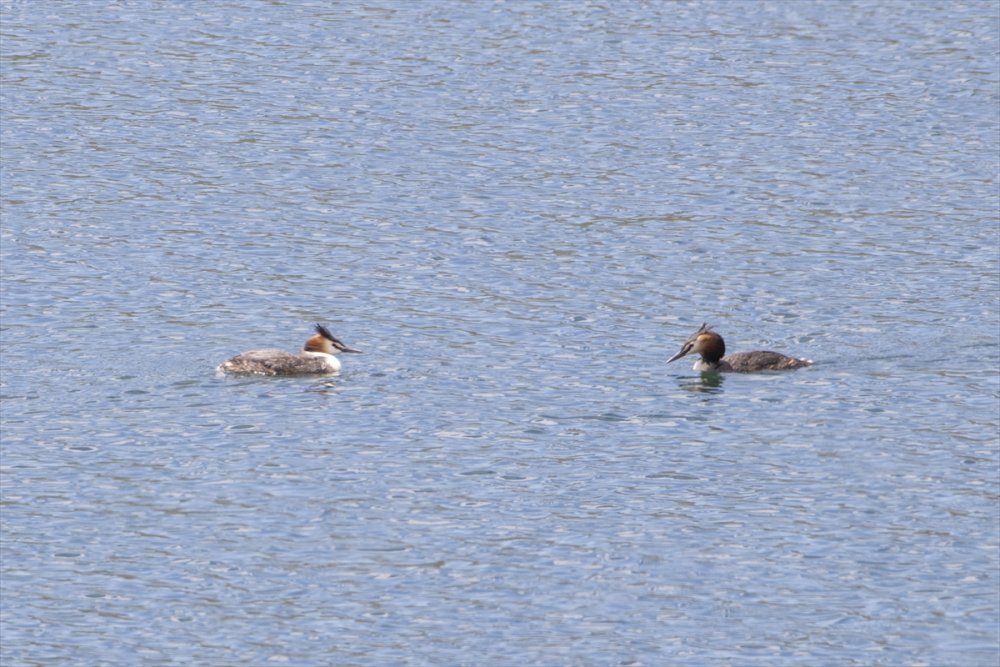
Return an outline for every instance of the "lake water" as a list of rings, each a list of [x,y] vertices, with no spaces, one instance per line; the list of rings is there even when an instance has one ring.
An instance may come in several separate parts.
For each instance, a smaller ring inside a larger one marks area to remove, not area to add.
[[[1000,658],[1000,269],[998,206],[1000,8],[993,2],[412,2],[0,3],[2,43],[2,550],[0,660],[5,666],[90,665],[868,665],[995,666]],[[365,354],[347,356],[337,378],[218,378],[216,364],[250,347],[298,348],[318,321]],[[732,350],[773,349],[815,359],[813,368],[782,374],[703,377],[669,358],[704,320],[716,325]]]

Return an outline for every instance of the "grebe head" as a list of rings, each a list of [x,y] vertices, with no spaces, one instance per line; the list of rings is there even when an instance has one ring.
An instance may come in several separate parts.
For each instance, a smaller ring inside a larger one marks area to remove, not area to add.
[[[725,354],[725,344],[722,336],[713,331],[707,323],[703,323],[697,332],[684,342],[679,352],[669,359],[667,363],[672,362],[691,353],[698,353],[707,364],[717,364]]]
[[[319,353],[333,355],[341,352],[348,353],[361,353],[360,350],[351,348],[332,335],[325,327],[317,323],[315,326],[316,334],[310,337],[306,342],[303,349],[304,352]]]

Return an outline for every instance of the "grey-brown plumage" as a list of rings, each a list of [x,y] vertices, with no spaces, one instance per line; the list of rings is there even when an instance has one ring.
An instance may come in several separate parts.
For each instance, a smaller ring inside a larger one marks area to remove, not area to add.
[[[784,370],[800,368],[811,365],[810,360],[795,358],[771,351],[737,352],[722,358],[721,362],[728,364],[732,372],[750,372],[758,370]]]
[[[292,354],[288,352],[276,349],[260,349],[242,353],[222,363],[219,369],[224,372],[263,375],[271,376],[282,375],[314,374],[329,373],[337,370],[325,359],[318,356],[312,357]]]

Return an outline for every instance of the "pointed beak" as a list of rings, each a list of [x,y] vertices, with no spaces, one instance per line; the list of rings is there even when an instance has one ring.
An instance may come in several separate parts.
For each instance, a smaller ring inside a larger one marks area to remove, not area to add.
[[[352,348],[345,346],[344,346],[338,351],[346,353],[362,353],[362,351],[357,349]]]
[[[684,345],[679,352],[669,359],[666,363],[670,363],[688,354],[690,350],[690,346]]]

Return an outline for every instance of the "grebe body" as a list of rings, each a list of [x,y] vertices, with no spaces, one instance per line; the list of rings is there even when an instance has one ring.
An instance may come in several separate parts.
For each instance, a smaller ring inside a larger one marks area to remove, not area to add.
[[[341,368],[341,362],[335,355],[339,353],[360,353],[360,351],[349,347],[336,338],[322,325],[316,323],[316,333],[307,340],[302,351],[298,355],[275,349],[259,349],[242,353],[222,363],[217,369],[221,372],[226,373],[277,376],[323,374],[338,372]]]
[[[788,370],[810,366],[813,362],[807,359],[797,358],[770,351],[756,351],[735,353],[725,356],[725,344],[723,338],[708,325],[704,323],[682,346],[679,352],[669,359],[667,364],[691,353],[698,353],[701,358],[693,365],[693,370],[703,372],[751,372],[773,370]]]

